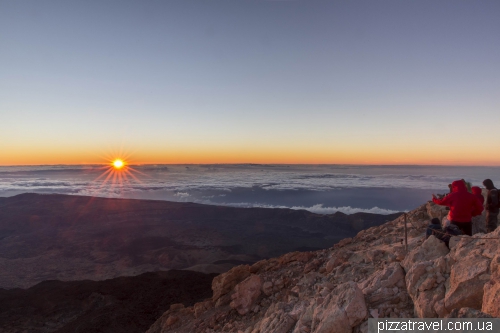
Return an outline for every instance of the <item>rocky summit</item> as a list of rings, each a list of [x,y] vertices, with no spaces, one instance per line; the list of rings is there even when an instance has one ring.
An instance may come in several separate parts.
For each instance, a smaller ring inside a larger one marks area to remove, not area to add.
[[[454,237],[450,241],[450,250],[444,243],[433,236],[426,239],[425,231],[430,219],[436,211],[436,207],[429,203],[407,213],[408,237],[408,251],[403,243],[405,219],[404,215],[390,222],[361,231],[354,238],[346,238],[328,249],[308,252],[293,252],[271,259],[259,261],[252,265],[240,265],[214,278],[212,282],[213,297],[188,307],[180,307],[168,310],[151,326],[147,333],[204,333],[221,332],[244,333],[367,333],[367,318],[500,317],[500,261],[499,248],[500,228],[493,233]]]

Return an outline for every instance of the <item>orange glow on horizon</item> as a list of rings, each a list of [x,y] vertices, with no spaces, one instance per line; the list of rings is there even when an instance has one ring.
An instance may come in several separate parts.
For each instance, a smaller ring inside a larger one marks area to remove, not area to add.
[[[374,165],[441,165],[500,166],[500,156],[491,154],[489,147],[448,147],[444,149],[433,146],[406,147],[402,146],[380,148],[353,146],[347,145],[328,146],[276,147],[272,146],[259,148],[253,147],[179,147],[166,149],[158,147],[142,149],[135,146],[133,161],[129,154],[117,153],[99,155],[90,149],[61,149],[53,148],[45,150],[28,148],[3,151],[0,157],[0,165],[47,165],[64,164],[68,165],[91,164],[99,164],[114,171],[119,171],[122,176],[133,170],[132,165],[147,164],[234,164],[247,163],[270,164],[341,164]]]

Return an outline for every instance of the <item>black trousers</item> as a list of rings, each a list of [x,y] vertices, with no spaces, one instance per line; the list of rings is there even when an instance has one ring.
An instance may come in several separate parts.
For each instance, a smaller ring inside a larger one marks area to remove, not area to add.
[[[493,232],[497,227],[498,221],[498,217],[499,211],[491,211],[487,210],[486,213],[486,227],[487,233]]]
[[[470,222],[462,222],[450,221],[451,223],[455,225],[466,235],[472,236],[472,223]]]

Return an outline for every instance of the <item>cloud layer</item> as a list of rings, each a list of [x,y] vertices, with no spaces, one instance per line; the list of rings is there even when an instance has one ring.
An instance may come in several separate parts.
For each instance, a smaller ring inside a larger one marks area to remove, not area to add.
[[[463,178],[479,186],[484,178],[491,178],[495,183],[500,183],[500,168],[472,167],[371,166],[305,165],[272,165],[244,164],[239,165],[155,165],[133,166],[136,179],[130,177],[127,181],[103,183],[103,166],[98,165],[64,166],[40,166],[0,167],[0,196],[8,196],[26,192],[76,194],[109,197],[146,198],[152,199],[246,206],[277,207],[308,210],[316,213],[329,214],[339,211],[345,213],[366,212],[384,214],[392,213],[399,209],[419,204],[432,193],[441,193],[447,190],[447,185],[454,180]],[[425,198],[416,197],[402,204],[402,198],[394,198],[394,189],[403,189],[405,193],[425,192]],[[344,200],[346,190],[352,189],[363,195],[353,194],[353,199]],[[384,200],[377,200],[376,195],[382,195]],[[383,189],[374,195],[373,189]]]
[[[381,214],[386,215],[396,213],[399,211],[395,210],[385,209],[377,207],[367,208],[369,209],[362,208],[358,208],[349,206],[337,207],[324,207],[323,204],[318,204],[311,206],[307,207],[303,206],[293,206],[271,205],[262,204],[240,203],[234,203],[230,204],[225,204],[229,206],[242,207],[249,207],[272,208],[285,208],[297,210],[306,210],[314,213],[323,214],[333,214],[337,212],[341,212],[345,214],[364,213]]]

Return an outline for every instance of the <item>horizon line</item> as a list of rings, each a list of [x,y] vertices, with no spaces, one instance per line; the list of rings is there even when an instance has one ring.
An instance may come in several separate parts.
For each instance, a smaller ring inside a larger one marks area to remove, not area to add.
[[[446,167],[444,166],[453,167],[500,167],[500,165],[484,165],[462,164],[390,164],[364,164],[342,163],[261,163],[248,162],[244,163],[129,163],[126,165],[137,166],[166,165],[242,165],[256,165],[263,166],[267,165],[280,166],[431,166]],[[0,167],[19,167],[52,166],[80,166],[107,165],[110,163],[72,163],[70,164],[60,163],[54,164],[0,164]]]

